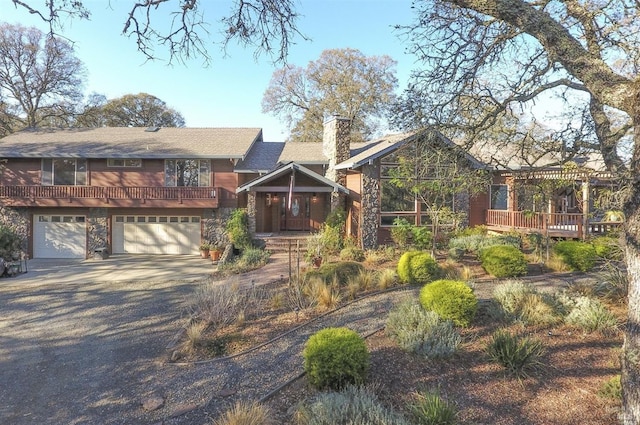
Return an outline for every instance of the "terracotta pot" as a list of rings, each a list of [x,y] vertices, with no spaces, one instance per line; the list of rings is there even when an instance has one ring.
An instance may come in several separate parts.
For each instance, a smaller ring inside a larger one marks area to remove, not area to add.
[[[221,251],[217,250],[213,250],[215,251],[210,251],[210,256],[212,261],[219,261],[221,255]]]
[[[201,257],[204,259],[208,258],[210,253],[210,251],[208,250],[201,250],[200,253],[201,253]]]

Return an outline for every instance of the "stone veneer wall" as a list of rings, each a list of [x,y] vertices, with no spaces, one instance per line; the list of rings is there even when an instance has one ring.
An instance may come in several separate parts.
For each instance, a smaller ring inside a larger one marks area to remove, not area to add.
[[[380,191],[379,168],[377,163],[373,165],[363,165],[361,174],[362,182],[361,207],[360,238],[363,249],[373,249],[377,247],[378,243],[379,218],[380,200]]]
[[[87,228],[88,235],[87,248],[88,251],[87,258],[93,255],[95,249],[100,248],[107,247],[110,254],[112,249],[108,245],[108,213],[106,208],[90,208],[88,217]]]
[[[249,226],[249,230],[252,235],[256,233],[256,213],[257,215],[256,206],[256,192],[249,192],[247,199],[247,211]]]
[[[0,224],[14,230],[21,238],[21,249],[26,253],[29,249],[28,243],[31,232],[30,220],[28,210],[25,208],[0,207]]]
[[[230,242],[226,234],[226,224],[228,220],[235,208],[219,208],[214,210],[213,210],[210,218],[205,218],[203,224],[203,240],[221,247],[225,246]]]

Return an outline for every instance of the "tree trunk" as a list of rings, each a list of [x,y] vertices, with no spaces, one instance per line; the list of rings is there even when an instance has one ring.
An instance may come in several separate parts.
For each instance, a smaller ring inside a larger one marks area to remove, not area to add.
[[[627,425],[640,425],[640,179],[640,119],[640,114],[635,114],[634,121],[634,153],[631,164],[632,186],[632,191],[631,195],[625,204],[626,223],[625,228],[625,258],[629,282],[628,303],[628,317],[625,332],[622,363],[622,379],[623,403],[622,424]]]

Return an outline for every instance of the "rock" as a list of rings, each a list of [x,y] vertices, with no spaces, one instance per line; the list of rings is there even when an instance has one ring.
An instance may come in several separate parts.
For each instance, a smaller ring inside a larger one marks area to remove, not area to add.
[[[142,406],[144,410],[150,412],[150,411],[154,411],[160,408],[164,405],[164,398],[160,396],[156,395],[154,395],[147,398],[142,402]]]
[[[178,405],[170,416],[170,418],[176,418],[192,411],[197,409],[199,405],[195,404],[191,404],[187,403],[188,404],[182,404]]]

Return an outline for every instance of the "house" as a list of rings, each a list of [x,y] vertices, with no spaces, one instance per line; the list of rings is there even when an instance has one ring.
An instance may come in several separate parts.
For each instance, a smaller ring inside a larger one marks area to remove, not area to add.
[[[239,207],[248,209],[251,230],[257,233],[308,232],[318,230],[332,209],[343,208],[347,213],[347,232],[366,249],[389,241],[389,230],[395,218],[401,217],[417,225],[429,224],[419,201],[407,198],[400,204],[387,202],[391,187],[386,170],[395,166],[395,155],[413,143],[438,142],[454,148],[453,142],[429,130],[390,135],[364,143],[349,143],[349,120],[333,117],[325,122],[323,143],[280,143],[264,142],[261,128],[115,128],[26,130],[0,139],[0,205],[2,222],[15,228],[25,237],[24,250],[34,258],[86,258],[103,247],[115,254],[197,254],[201,241],[224,242],[224,223],[231,211]],[[451,208],[468,211],[468,225],[487,224],[496,230],[512,230],[522,224],[534,228],[571,225],[542,220],[519,223],[516,218],[523,204],[518,201],[514,183],[524,175],[506,169],[492,168],[495,174],[493,185],[476,197],[460,196],[451,200]],[[584,222],[589,212],[569,212],[570,198],[580,192],[566,193],[566,214],[583,214],[572,218],[574,227]],[[488,168],[490,164],[467,152],[466,157],[470,166]],[[535,210],[532,215],[549,213]],[[584,201],[575,207],[584,208]]]

